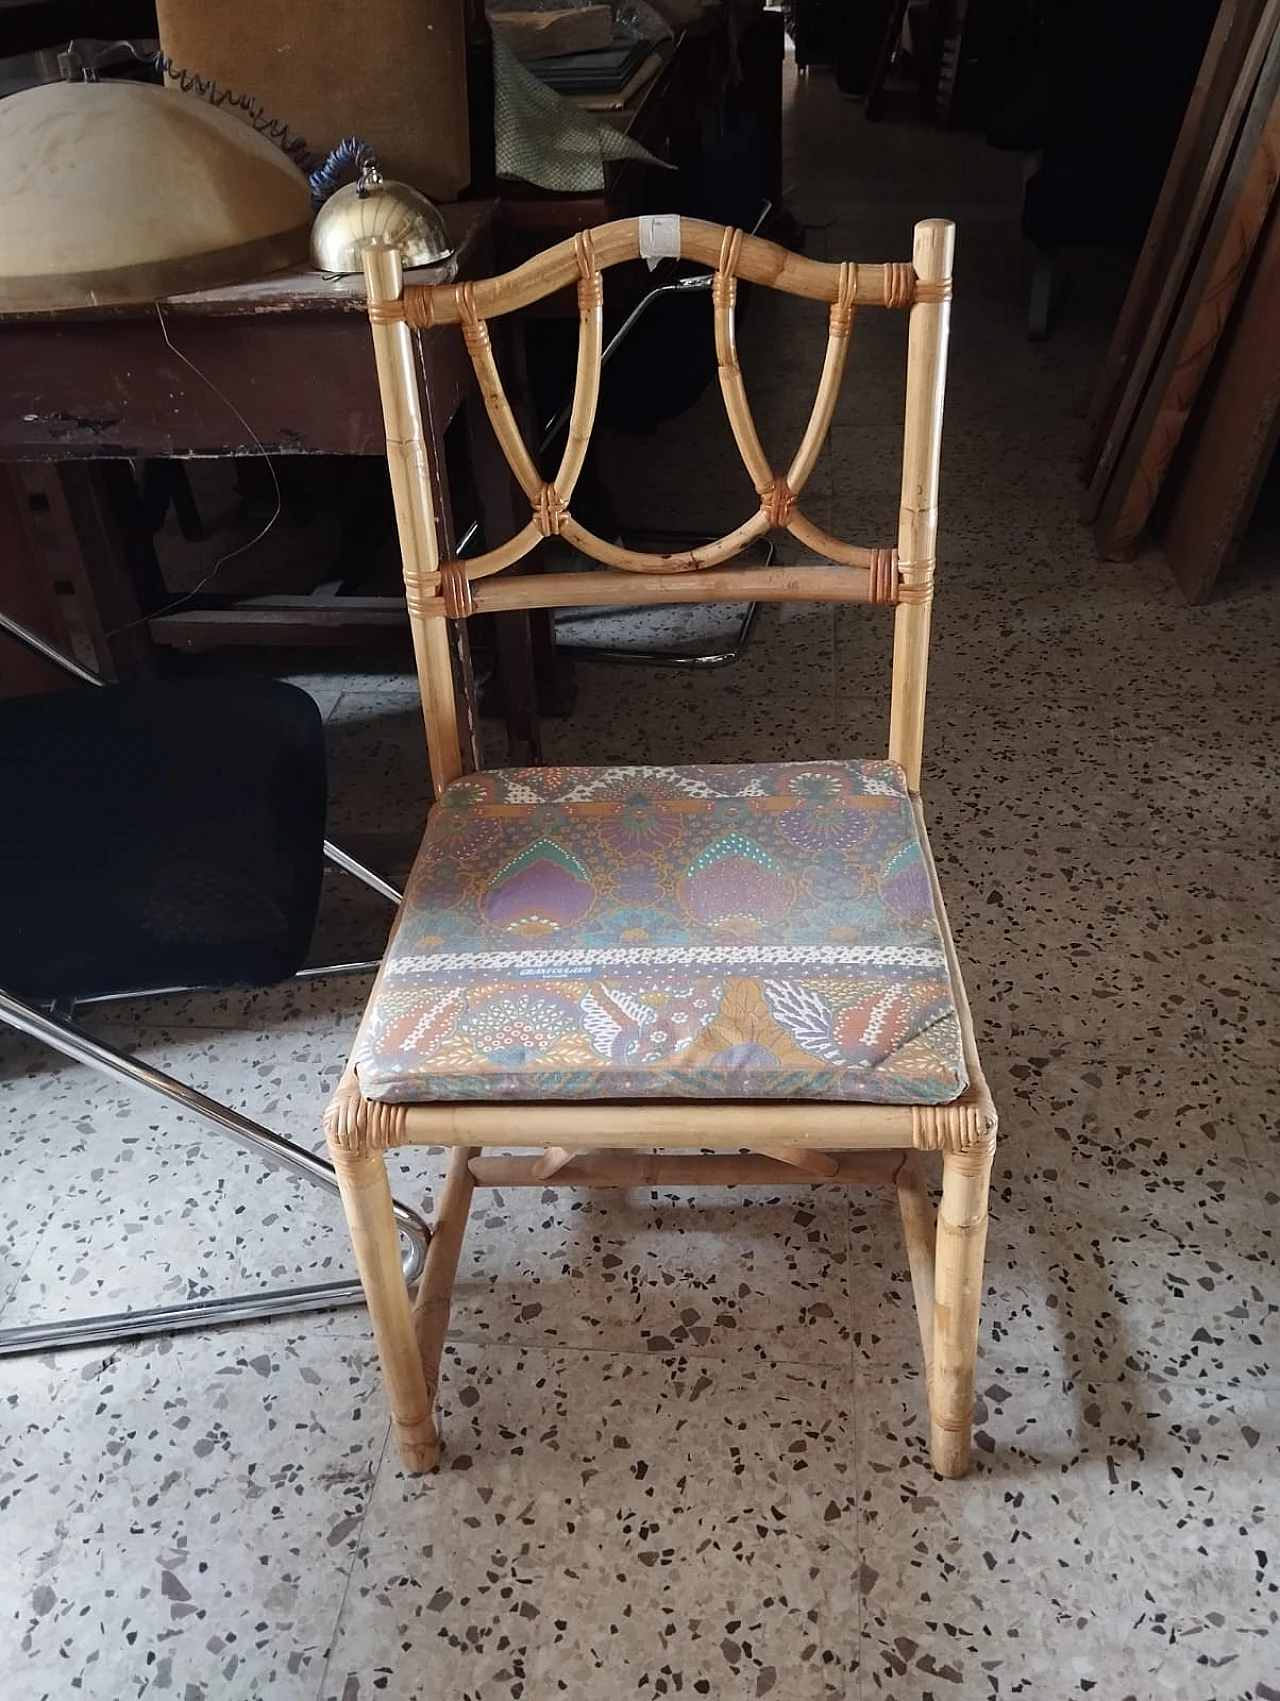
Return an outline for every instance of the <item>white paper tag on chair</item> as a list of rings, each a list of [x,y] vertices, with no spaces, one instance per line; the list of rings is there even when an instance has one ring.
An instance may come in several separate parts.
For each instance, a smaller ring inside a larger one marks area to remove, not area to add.
[[[642,215],[639,219],[639,245],[640,257],[645,260],[651,272],[662,259],[679,258],[681,243],[681,215],[669,214],[656,215]]]

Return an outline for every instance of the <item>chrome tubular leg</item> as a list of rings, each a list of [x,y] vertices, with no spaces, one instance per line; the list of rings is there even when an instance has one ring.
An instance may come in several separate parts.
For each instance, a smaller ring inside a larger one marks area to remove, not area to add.
[[[182,1082],[52,1016],[0,989],[0,1021],[109,1077],[154,1092],[222,1129],[240,1144],[276,1166],[286,1168],[332,1193],[338,1193],[335,1171],[329,1162]],[[229,1322],[364,1303],[360,1282],[355,1279],[259,1294],[196,1300],[174,1306],[0,1331],[0,1357],[188,1330]],[[396,1202],[395,1218],[409,1245],[404,1262],[405,1281],[412,1286],[421,1275],[431,1231],[418,1212]]]
[[[0,630],[29,651],[80,682],[97,687],[105,686],[106,682],[74,659],[66,655],[37,633],[33,632],[7,614],[0,612]]]
[[[203,986],[175,984],[135,989],[125,992],[96,994],[75,1000],[70,1007],[55,1008],[54,1015],[65,1014],[69,1020],[75,1010],[101,1005],[164,997],[216,993],[221,994],[262,990],[257,988],[230,988],[214,985]],[[277,984],[284,986],[294,981],[318,979],[330,976],[349,976],[376,972],[380,965],[380,959],[308,965],[296,971],[287,982]]]
[[[324,854],[329,861],[386,898],[397,907],[402,902],[403,894],[374,871],[369,869],[332,842],[326,839],[324,843]]]

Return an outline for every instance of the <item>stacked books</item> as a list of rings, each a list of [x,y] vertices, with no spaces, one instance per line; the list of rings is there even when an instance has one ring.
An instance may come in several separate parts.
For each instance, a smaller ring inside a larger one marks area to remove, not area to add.
[[[652,43],[624,34],[615,37],[608,47],[592,51],[572,53],[539,59],[530,66],[539,79],[558,92],[567,95],[620,95],[652,54]]]
[[[651,79],[663,61],[655,43],[616,23],[610,5],[590,3],[531,11],[515,6],[490,6],[489,21],[529,71],[546,86],[587,109],[611,112],[625,106],[633,95]]]

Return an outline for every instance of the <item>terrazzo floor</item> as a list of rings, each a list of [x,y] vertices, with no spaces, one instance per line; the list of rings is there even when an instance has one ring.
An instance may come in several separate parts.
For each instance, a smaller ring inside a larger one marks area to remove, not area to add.
[[[1278,551],[1256,551],[1214,605],[1186,609],[1155,556],[1123,568],[1098,564],[1075,517],[1074,445],[1120,279],[1087,260],[1050,342],[1023,341],[1026,258],[1017,234],[1018,163],[966,137],[873,129],[818,76],[789,90],[790,198],[818,254],[905,257],[913,217],[954,215],[960,237],[926,797],[1002,1120],[984,1303],[977,1464],[968,1481],[942,1484],[930,1472],[904,1257],[880,1196],[814,1191],[493,1194],[478,1201],[466,1247],[442,1394],[447,1456],[438,1476],[407,1480],[397,1469],[362,1311],[0,1364],[0,1692],[7,1700],[538,1701],[670,1696],[840,1701],[1068,1701],[1278,1701],[1280,1338],[1273,1230],[1280,1164]],[[0,1031],[0,1324],[347,1269],[338,1212],[151,1102],[127,1095]],[[766,612],[747,656],[729,671],[697,675],[583,665],[576,713],[548,727],[550,759],[579,761],[877,754],[883,749],[888,625],[868,610]],[[99,1013],[100,1030],[298,1138],[312,1140],[368,983],[346,980],[249,996],[171,998]],[[426,790],[412,685],[396,678],[329,675],[310,680],[330,727],[334,833],[394,869],[421,818]],[[902,322],[863,315],[832,451],[815,477],[814,517],[874,542],[891,534]],[[613,441],[606,458],[641,513],[659,492],[672,524],[709,527],[747,510],[712,490],[728,447],[714,397],[652,439]],[[756,298],[743,333],[749,384],[777,440],[795,440],[821,350],[821,314]],[[322,930],[330,943],[377,935],[383,914],[335,880]],[[429,1205],[440,1162],[420,1152],[394,1164],[401,1196]]]

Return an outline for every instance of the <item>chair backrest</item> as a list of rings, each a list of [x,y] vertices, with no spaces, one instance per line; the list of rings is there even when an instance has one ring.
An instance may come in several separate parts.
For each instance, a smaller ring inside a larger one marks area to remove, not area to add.
[[[868,602],[896,609],[889,756],[904,767],[913,790],[919,785],[936,538],[938,476],[954,227],[941,219],[917,224],[911,264],[818,263],[732,229],[672,216],[620,220],[578,234],[510,272],[480,282],[405,287],[397,250],[380,245],[365,250],[364,262],[405,581],[436,792],[463,770],[447,624],[478,612],[545,607],[738,600]],[[603,272],[621,262],[670,256],[714,267],[712,294],[719,380],[735,441],[759,499],[757,511],[723,538],[677,554],[651,554],[623,548],[586,530],[569,507],[595,422],[603,348]],[[904,444],[897,546],[860,546],[832,536],[805,517],[798,503],[827,436],[841,385],[856,308],[909,309]],[[459,324],[496,437],[531,508],[531,519],[512,539],[468,561],[441,559],[411,331]],[[763,451],[747,400],[735,340],[735,301],[738,278],[831,305],[827,349],[811,416],[787,472],[778,474]],[[507,398],[489,337],[488,320],[526,307],[576,282],[579,314],[578,364],[565,448],[554,479],[544,482]],[[558,536],[602,565],[602,571],[497,576],[550,536]],[[730,564],[746,545],[782,527],[822,558],[813,564],[744,568]]]

